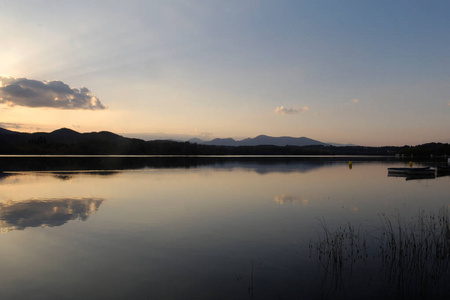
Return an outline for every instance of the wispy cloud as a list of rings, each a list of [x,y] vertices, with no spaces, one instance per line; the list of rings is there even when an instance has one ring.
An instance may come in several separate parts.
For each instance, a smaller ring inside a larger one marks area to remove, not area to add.
[[[284,115],[289,114],[296,114],[304,112],[309,110],[310,109],[306,106],[303,107],[299,109],[293,108],[287,108],[283,106],[280,106],[275,109],[275,113],[278,114]]]
[[[212,136],[214,134],[211,132],[203,132],[199,131],[196,127],[195,131],[195,135],[198,136],[202,137],[203,138],[208,138]]]
[[[50,126],[42,126],[42,124],[23,123],[7,122],[0,122],[0,128],[16,131],[19,130],[22,132],[39,132],[44,130],[46,131],[50,131],[56,129]]]
[[[6,129],[20,129],[22,128],[22,124],[18,123],[12,123],[4,122],[0,122],[0,127]]]
[[[92,94],[90,90],[84,87],[79,89],[73,88],[61,81],[41,81],[22,78],[5,77],[1,75],[0,80],[0,103],[6,104],[10,106],[21,106],[37,108],[38,107],[45,107],[61,109],[75,109],[98,110],[107,108],[101,103],[99,99]]]
[[[361,100],[354,98],[356,99],[352,99],[342,104],[341,112],[342,111],[345,109],[342,107],[345,107],[358,104],[360,101]]]

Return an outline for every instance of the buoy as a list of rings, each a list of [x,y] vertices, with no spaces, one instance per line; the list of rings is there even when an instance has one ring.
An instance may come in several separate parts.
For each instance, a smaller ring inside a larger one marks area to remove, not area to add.
[[[411,160],[409,163],[409,167],[412,167],[413,166],[413,162]]]
[[[352,169],[352,161],[349,161],[349,169]]]

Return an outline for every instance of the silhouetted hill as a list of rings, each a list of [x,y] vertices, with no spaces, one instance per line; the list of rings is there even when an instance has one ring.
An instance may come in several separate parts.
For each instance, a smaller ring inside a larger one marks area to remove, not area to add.
[[[2,128],[0,128],[0,143],[3,142],[19,142],[24,139],[26,139],[27,134],[14,131],[7,130]]]
[[[199,144],[213,145],[218,146],[239,146],[240,144],[239,142],[231,138],[227,138],[223,139],[219,138],[215,138],[217,139],[214,139],[209,142],[204,142],[200,140]]]
[[[292,137],[272,137],[264,135],[260,135],[252,139],[246,139],[242,141],[242,144],[246,146],[268,145],[281,146],[301,146],[322,145],[328,145],[326,144],[309,138],[303,137],[296,138]]]
[[[77,138],[81,136],[81,133],[75,131],[67,128],[62,128],[49,133],[50,136],[57,138],[67,139],[70,138]]]
[[[322,145],[324,146],[329,144],[327,144],[319,141],[304,137],[299,137],[299,138],[283,136],[284,137],[273,137],[265,135],[260,135],[254,138],[247,138],[241,141],[237,141],[231,138],[221,139],[217,138],[210,141],[203,141],[199,139],[195,139],[189,140],[189,142],[207,145],[224,146],[256,146],[267,145],[284,147],[285,146],[299,146]]]
[[[80,133],[70,129],[62,128],[49,133],[42,132],[30,133],[23,133],[5,130],[0,130],[0,153],[3,154],[107,154],[111,153],[113,154],[122,153],[133,140],[125,138],[110,132],[102,132]]]
[[[16,132],[1,128],[0,129],[0,134],[12,134],[16,133]]]
[[[217,139],[216,143],[227,143],[227,146],[211,145],[196,143],[162,140],[146,141],[139,139],[128,138],[106,131],[99,132],[81,133],[65,128],[48,133],[39,132],[35,133],[24,133],[0,129],[0,154],[14,154],[18,155],[31,154],[39,154],[94,155],[391,155],[400,154],[427,155],[432,154],[439,155],[450,154],[450,144],[433,143],[416,146],[392,147],[332,146],[306,138],[298,138],[284,137],[276,138],[265,136],[259,136],[253,139],[247,139],[237,142],[232,139]],[[308,145],[301,146],[303,142]]]

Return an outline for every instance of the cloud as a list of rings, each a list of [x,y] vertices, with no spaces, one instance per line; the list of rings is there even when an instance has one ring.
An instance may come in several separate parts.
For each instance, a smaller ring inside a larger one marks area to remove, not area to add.
[[[343,106],[347,106],[357,104],[359,103],[359,99],[353,99],[348,101],[344,103],[343,102]],[[341,110],[342,111],[343,111],[342,107]]]
[[[51,126],[41,125],[43,124],[29,123],[25,123],[5,122],[0,122],[0,128],[1,128],[14,131],[20,130],[22,132],[39,132],[47,130],[48,131],[53,131],[55,128]]]
[[[12,123],[4,122],[0,122],[0,128],[9,129],[20,129],[22,128],[22,124],[18,123]]]
[[[214,134],[211,132],[203,132],[199,131],[196,127],[195,131],[194,131],[196,136],[199,136],[204,138],[208,138],[212,136]]]
[[[289,108],[285,108],[284,106],[280,106],[275,109],[275,113],[278,114],[284,115],[289,114],[295,114],[304,112],[309,110],[310,109],[306,106],[303,107],[299,109]]]
[[[0,103],[6,104],[10,106],[22,106],[35,108],[40,107],[47,107],[61,109],[75,109],[98,110],[107,108],[101,103],[99,99],[92,94],[89,89],[83,87],[79,89],[70,87],[70,86],[60,81],[41,81],[22,78],[4,77],[0,76]]]

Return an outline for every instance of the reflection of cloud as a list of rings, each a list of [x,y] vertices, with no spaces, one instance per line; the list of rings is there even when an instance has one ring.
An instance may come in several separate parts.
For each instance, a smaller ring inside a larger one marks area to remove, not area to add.
[[[22,230],[28,227],[49,227],[60,226],[71,220],[79,220],[86,221],[89,216],[97,211],[104,199],[98,198],[67,198],[63,199],[42,199],[23,201],[4,201],[0,202],[0,232],[8,232],[12,230]]]
[[[310,109],[306,106],[303,107],[299,109],[289,108],[287,108],[283,106],[280,106],[275,109],[275,113],[278,114],[284,115],[289,114],[295,114],[304,112],[309,110]]]
[[[63,109],[88,109],[90,110],[105,109],[100,100],[91,93],[89,89],[83,87],[79,89],[73,88],[60,81],[44,81],[32,80],[24,78],[0,77],[0,102],[10,106],[41,107],[49,107]]]
[[[282,195],[276,196],[275,195],[274,199],[277,204],[283,205],[289,203],[297,203],[308,204],[309,202],[309,200],[300,196],[290,195],[280,194]]]

